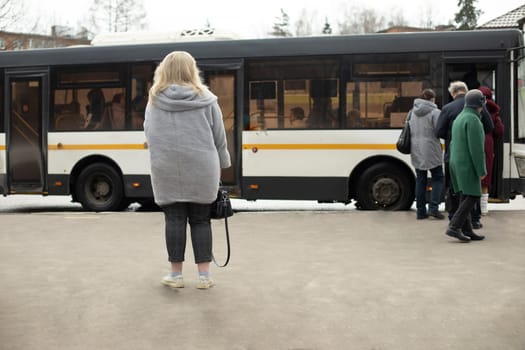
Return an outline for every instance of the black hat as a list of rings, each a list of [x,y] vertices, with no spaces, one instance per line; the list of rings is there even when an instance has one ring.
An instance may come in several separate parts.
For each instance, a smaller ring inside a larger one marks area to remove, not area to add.
[[[465,105],[466,107],[477,108],[484,106],[486,102],[486,98],[485,97],[481,91],[477,89],[473,89],[473,90],[468,91],[466,95],[465,96]]]

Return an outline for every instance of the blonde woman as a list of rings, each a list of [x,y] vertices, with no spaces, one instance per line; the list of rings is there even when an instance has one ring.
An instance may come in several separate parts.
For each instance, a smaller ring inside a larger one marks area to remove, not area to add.
[[[186,229],[189,222],[195,262],[199,271],[198,289],[208,289],[214,285],[208,273],[211,260],[212,236],[210,220],[210,204],[216,199],[220,178],[221,168],[229,168],[231,164],[221,112],[216,98],[201,81],[198,68],[193,57],[187,52],[177,51],[169,54],[164,58],[155,71],[153,85],[149,92],[149,101],[146,107],[144,127],[150,153],[152,185],[155,201],[163,210],[165,218],[165,233],[168,258],[171,264],[171,273],[162,279],[162,283],[173,288],[183,288],[184,284],[182,273],[186,242]]]

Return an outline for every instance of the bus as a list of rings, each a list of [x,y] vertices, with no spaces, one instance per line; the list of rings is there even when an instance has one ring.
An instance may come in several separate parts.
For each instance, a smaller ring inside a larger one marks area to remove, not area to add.
[[[156,65],[170,52],[184,49],[196,58],[203,80],[218,99],[223,115],[233,166],[222,173],[222,184],[235,197],[248,200],[304,200],[351,203],[364,210],[408,210],[414,202],[415,174],[408,156],[396,151],[395,143],[414,100],[425,87],[436,90],[438,108],[452,100],[447,91],[450,81],[463,80],[471,88],[488,85],[494,92],[494,100],[500,105],[506,135],[497,141],[494,174],[489,197],[506,202],[525,191],[525,69],[523,63],[523,34],[518,30],[476,30],[468,31],[427,32],[229,40],[178,40],[153,43],[133,43],[4,52],[0,54],[0,190],[4,196],[17,194],[66,195],[89,211],[119,211],[133,202],[150,205],[153,199],[150,179],[148,147],[143,130],[144,112]]]

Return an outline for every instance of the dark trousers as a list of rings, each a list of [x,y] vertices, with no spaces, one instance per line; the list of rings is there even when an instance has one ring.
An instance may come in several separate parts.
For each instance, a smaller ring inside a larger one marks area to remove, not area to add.
[[[471,213],[471,217],[472,223],[480,222],[481,216],[480,197],[478,197],[478,199],[472,209]]]
[[[455,193],[453,188],[450,174],[450,170],[449,163],[445,161],[445,177],[446,195],[445,204],[448,215],[449,220],[451,220],[457,210],[459,206],[460,198],[459,194]]]
[[[438,212],[438,208],[441,201],[441,196],[443,185],[443,172],[442,165],[429,170],[422,170],[416,169],[416,200],[417,216],[422,217],[427,214],[426,203],[426,191],[427,187],[428,171],[431,173],[432,191],[431,191],[428,211],[432,213]]]
[[[166,244],[169,262],[184,262],[186,242],[186,232],[187,224],[189,223],[195,263],[210,262],[212,259],[212,236],[210,218],[210,204],[202,204],[181,202],[162,207],[165,217],[165,230]]]
[[[471,212],[476,202],[481,197],[477,196],[465,195],[461,194],[460,197],[460,202],[458,207],[449,223],[449,227],[453,229],[460,229],[464,232],[473,232],[471,221]]]

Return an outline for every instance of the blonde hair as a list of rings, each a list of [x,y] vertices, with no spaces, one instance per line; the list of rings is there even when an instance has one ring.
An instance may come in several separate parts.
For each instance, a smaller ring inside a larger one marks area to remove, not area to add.
[[[150,101],[168,87],[173,84],[189,86],[197,93],[201,92],[207,88],[202,82],[199,69],[198,68],[195,60],[188,52],[182,51],[174,51],[165,56],[156,69],[154,75],[154,81],[149,93],[149,97]]]

